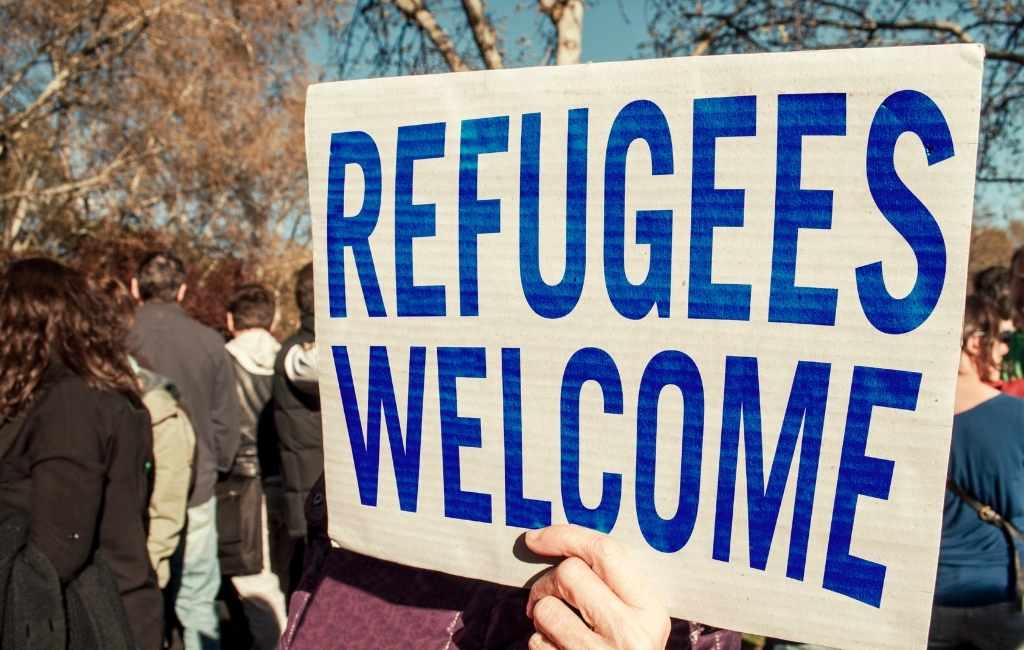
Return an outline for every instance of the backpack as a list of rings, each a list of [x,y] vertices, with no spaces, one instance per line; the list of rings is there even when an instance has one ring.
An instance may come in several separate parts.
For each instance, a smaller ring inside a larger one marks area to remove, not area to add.
[[[140,372],[144,391],[142,400],[151,417],[156,470],[149,501],[149,527],[147,541],[147,549],[161,587],[166,586],[170,576],[170,559],[179,545],[186,521],[187,503],[195,485],[195,472],[196,436],[190,419],[181,404],[173,387],[153,374]]]
[[[13,650],[29,649],[36,650],[133,650],[136,646],[115,578],[99,552],[82,572],[63,588],[51,562],[29,542],[30,513],[7,507],[0,507],[0,647]],[[21,434],[27,415],[23,414],[0,425],[0,468],[15,454],[25,453],[27,445]]]
[[[191,417],[181,400],[181,396],[177,387],[164,377],[140,366],[136,374],[142,386],[142,402],[150,414],[154,436],[154,447],[157,435],[165,435],[182,443],[190,450],[188,496],[191,497],[195,484],[195,468],[197,463],[198,447]]]

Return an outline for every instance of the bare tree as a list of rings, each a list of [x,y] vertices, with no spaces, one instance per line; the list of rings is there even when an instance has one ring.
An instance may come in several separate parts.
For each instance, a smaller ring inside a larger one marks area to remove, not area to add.
[[[7,3],[0,10],[6,35],[0,50],[0,192],[0,213],[3,217],[0,241],[6,247],[17,242],[30,219],[40,217],[36,209],[40,202],[59,212],[78,194],[106,184],[116,172],[135,161],[147,151],[145,145],[128,139],[102,157],[73,156],[60,145],[68,131],[67,111],[80,104],[96,102],[86,91],[91,81],[133,47],[160,10],[118,11],[99,3],[62,8],[44,3],[32,6]]]
[[[982,120],[977,181],[981,183],[1024,187],[1024,161],[1021,157],[1024,134],[1024,4],[1002,0],[959,0],[955,2],[930,0],[686,0],[647,0],[650,40],[646,45],[656,56],[698,55],[702,54],[939,43],[985,43],[987,55],[983,93]]]
[[[335,23],[339,46],[336,55],[341,76],[379,76],[447,71],[458,72],[476,69],[496,69],[505,67],[507,60],[507,46],[501,35],[501,25],[496,23],[482,0],[363,0],[352,6],[340,4]],[[545,17],[547,46],[539,63],[578,63],[582,44],[585,0],[538,0],[535,8],[539,16]],[[524,56],[521,52],[515,62],[524,63]]]
[[[322,3],[237,3],[218,0],[40,0],[30,3],[2,3],[0,12],[6,36],[0,44],[0,248],[43,248],[60,254],[71,238],[98,230],[154,227],[190,233],[198,245],[230,251],[259,246],[277,236],[305,233],[305,185],[302,144],[303,87],[312,74],[305,60],[304,42]]]

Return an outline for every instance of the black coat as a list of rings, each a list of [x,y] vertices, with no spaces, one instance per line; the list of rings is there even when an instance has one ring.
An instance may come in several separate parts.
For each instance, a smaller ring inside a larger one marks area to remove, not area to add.
[[[236,359],[232,358],[236,378],[240,410],[240,441],[235,461],[235,470],[245,475],[260,475],[264,477],[280,476],[280,467],[278,441],[271,403],[273,384],[273,376],[256,374],[248,370]]]
[[[294,538],[304,537],[306,530],[304,511],[306,497],[323,472],[323,451],[319,395],[304,392],[291,383],[285,374],[284,359],[290,349],[296,345],[308,344],[315,340],[312,317],[304,316],[300,329],[283,343],[276,359],[273,391],[274,419],[279,437],[281,470],[286,496],[289,534]]]
[[[152,433],[148,414],[137,398],[93,388],[62,365],[50,363],[14,448],[7,453],[0,474],[0,505],[30,513],[29,541],[51,562],[61,582],[67,584],[92,563],[98,551],[115,577],[137,643],[143,648],[159,648],[162,635],[162,600],[147,550],[147,516],[152,466]]]
[[[194,489],[189,500],[189,507],[201,505],[212,499],[218,471],[227,472],[233,464],[239,443],[239,407],[233,365],[224,346],[224,339],[218,333],[190,318],[178,304],[150,301],[138,308],[130,343],[133,352],[143,365],[170,380],[181,393],[181,402],[191,418],[197,441]]]

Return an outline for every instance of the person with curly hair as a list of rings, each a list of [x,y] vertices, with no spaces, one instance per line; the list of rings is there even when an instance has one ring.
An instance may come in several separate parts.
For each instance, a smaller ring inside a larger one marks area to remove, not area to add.
[[[1009,349],[995,375],[986,381],[1004,393],[1018,397],[1024,397],[1024,376],[1021,369],[1022,351],[1024,344],[1024,333],[1015,330],[1015,317],[1013,275],[1007,267],[997,265],[985,268],[975,274],[973,281],[973,295],[983,299],[1000,319],[1000,328],[1007,331],[1004,337]]]
[[[153,460],[150,420],[138,396],[138,388],[125,348],[126,330],[97,290],[81,273],[50,259],[35,258],[10,263],[0,282],[0,420],[20,424],[5,427],[0,446],[0,510],[28,513],[28,547],[38,551],[52,566],[64,589],[98,563],[108,568],[119,593],[136,648],[159,649],[162,636],[162,601],[147,551],[146,518]],[[82,598],[84,610],[100,606]],[[41,647],[28,641],[25,647]]]

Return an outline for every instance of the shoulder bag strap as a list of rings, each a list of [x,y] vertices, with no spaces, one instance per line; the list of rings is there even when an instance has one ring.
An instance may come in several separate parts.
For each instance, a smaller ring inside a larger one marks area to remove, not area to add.
[[[949,477],[947,479],[947,488],[975,510],[981,520],[1001,529],[1006,537],[1009,544],[1013,561],[1014,574],[1016,578],[1015,590],[1018,605],[1024,612],[1024,574],[1019,550],[1015,542],[1024,543],[1024,534],[1011,522],[990,506],[976,499]]]

